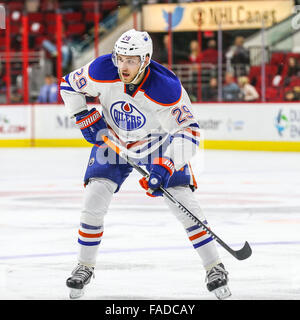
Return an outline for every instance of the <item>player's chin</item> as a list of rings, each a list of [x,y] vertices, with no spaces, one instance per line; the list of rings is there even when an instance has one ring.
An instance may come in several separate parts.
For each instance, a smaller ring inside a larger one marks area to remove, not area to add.
[[[126,84],[129,84],[133,79],[133,77],[127,76],[128,77],[122,76],[121,77],[121,81]]]

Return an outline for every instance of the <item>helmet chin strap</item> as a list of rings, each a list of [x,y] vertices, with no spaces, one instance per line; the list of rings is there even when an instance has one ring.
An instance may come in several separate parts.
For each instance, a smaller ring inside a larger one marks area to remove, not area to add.
[[[138,79],[142,72],[144,72],[146,68],[150,63],[150,60],[149,62],[143,69],[142,67],[145,61],[143,61],[142,60],[141,65],[138,72],[137,73],[134,79],[130,82],[127,84],[133,84],[135,85],[139,83],[140,82],[137,82]],[[119,76],[121,79],[119,67],[118,69]]]

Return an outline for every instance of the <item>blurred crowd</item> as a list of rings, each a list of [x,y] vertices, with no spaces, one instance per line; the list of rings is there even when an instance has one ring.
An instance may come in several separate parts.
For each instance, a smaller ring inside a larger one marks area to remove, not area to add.
[[[270,52],[263,71],[260,65],[251,64],[250,52],[245,46],[245,35],[236,33],[223,44],[222,53],[218,49],[216,33],[207,31],[202,33],[200,42],[196,32],[192,33],[176,33],[170,38],[168,33],[152,34],[155,50],[152,58],[175,72],[188,92],[192,101],[243,101],[247,102],[256,101],[261,101],[263,93],[266,101],[300,101],[300,54],[293,54],[289,52]],[[25,0],[24,2],[15,1],[16,6],[10,8],[11,26],[11,53],[20,53],[22,49],[22,34],[21,13],[25,5],[29,20],[29,50],[43,53],[46,61],[41,70],[38,70],[37,64],[31,63],[29,70],[31,97],[31,102],[48,103],[54,103],[58,101],[56,72],[57,58],[55,19],[58,4],[58,0]],[[84,41],[89,29],[93,28],[94,18],[94,3],[89,1],[78,1],[74,7],[59,7],[63,15],[62,36],[62,70],[64,75],[73,68],[74,55],[73,44]],[[17,59],[11,62],[11,81],[12,85],[11,102],[21,102],[23,98],[22,91],[22,61]],[[0,103],[5,103],[6,77],[5,60],[0,56]],[[102,6],[101,19],[111,11],[117,9],[119,1],[100,1]],[[0,45],[0,54],[5,51],[3,36]],[[163,1],[147,0],[146,3],[171,2],[178,1]],[[171,44],[172,49],[171,62],[169,58],[169,48]]]
[[[6,84],[9,76],[10,84],[10,103],[19,103],[23,101],[24,94],[23,83],[23,63],[22,58],[24,30],[22,16],[25,12],[28,19],[28,35],[29,65],[28,69],[30,102],[41,102],[40,98],[45,89],[42,84],[47,85],[50,81],[56,83],[57,88],[57,67],[58,51],[56,46],[57,34],[56,16],[58,11],[62,16],[62,27],[61,36],[62,42],[61,53],[62,73],[65,74],[71,71],[73,67],[75,49],[77,45],[84,46],[88,46],[86,39],[91,38],[90,34],[94,25],[96,3],[99,11],[98,22],[102,21],[107,18],[113,10],[117,9],[120,1],[116,0],[86,1],[80,0],[72,2],[68,0],[3,0],[9,18],[10,38],[10,46],[9,50],[11,55],[9,73],[7,72],[5,55],[6,47],[5,31],[0,30],[0,104],[6,103]],[[51,102],[59,101],[59,97],[56,90],[57,99],[50,98]],[[51,84],[51,92],[54,92],[55,85]]]
[[[250,54],[249,49],[244,47],[245,38],[238,34],[229,45],[224,48],[222,53],[218,52],[217,43],[216,39],[212,35],[205,41],[201,41],[202,49],[195,34],[195,38],[190,41],[189,46],[185,46],[176,41],[176,36],[172,37],[171,41],[173,46],[172,63],[172,69],[178,75],[193,101],[242,101],[246,102],[257,101],[261,101],[264,89],[265,101],[300,101],[300,54],[288,52],[270,52],[268,59],[263,68],[259,65],[251,64]],[[169,34],[166,34],[161,37],[161,46],[154,58],[168,68],[169,67],[168,52],[170,44]],[[199,83],[201,83],[201,88],[199,93]],[[184,46],[188,50],[183,50]]]

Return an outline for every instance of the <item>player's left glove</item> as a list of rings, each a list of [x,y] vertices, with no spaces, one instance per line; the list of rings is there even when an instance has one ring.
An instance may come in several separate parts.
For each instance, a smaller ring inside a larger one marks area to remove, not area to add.
[[[100,136],[97,136],[100,130],[107,129],[107,128],[106,124],[100,113],[95,109],[97,108],[92,108],[90,111],[86,110],[87,111],[83,111],[76,115],[76,123],[81,130],[82,133],[85,139],[89,142],[93,144],[99,143],[98,144],[104,143],[103,142]]]
[[[148,180],[144,177],[139,180],[140,185],[147,191],[146,194],[153,197],[162,196],[162,191],[158,189],[162,186],[162,187],[166,188],[170,178],[174,172],[174,164],[172,160],[167,158],[155,158],[152,165],[151,165]]]

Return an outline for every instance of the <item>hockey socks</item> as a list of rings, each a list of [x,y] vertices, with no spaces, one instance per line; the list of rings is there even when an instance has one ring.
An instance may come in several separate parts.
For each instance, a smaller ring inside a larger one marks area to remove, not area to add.
[[[99,245],[100,245],[103,233],[103,225],[98,225],[100,226],[86,224],[81,222],[78,232],[78,242],[80,247],[78,260],[86,265],[90,266],[94,266],[96,262],[96,257]]]
[[[207,270],[211,269],[214,266],[221,262],[213,238],[204,230],[193,221],[169,200],[164,198],[169,207],[172,212],[182,224],[186,231],[187,235],[193,246],[199,255],[202,261],[203,266]],[[202,222],[208,226],[207,222],[197,201],[193,193],[188,186],[179,186],[177,187],[168,188],[168,191],[177,199],[199,218]]]
[[[203,265],[206,270],[210,270],[214,266],[221,262],[212,237],[204,230],[200,226],[196,225],[191,226],[186,228],[186,230],[189,240],[191,241],[194,248],[202,259]],[[207,222],[205,219],[203,222],[207,226]]]
[[[79,248],[78,259],[79,263],[89,266],[95,266],[98,249],[102,239],[104,230],[103,225],[104,217],[107,212],[113,194],[117,187],[115,183],[107,179],[98,178],[94,178],[89,181],[86,187],[84,202],[84,207],[81,214],[79,231],[78,232],[78,240]]]

